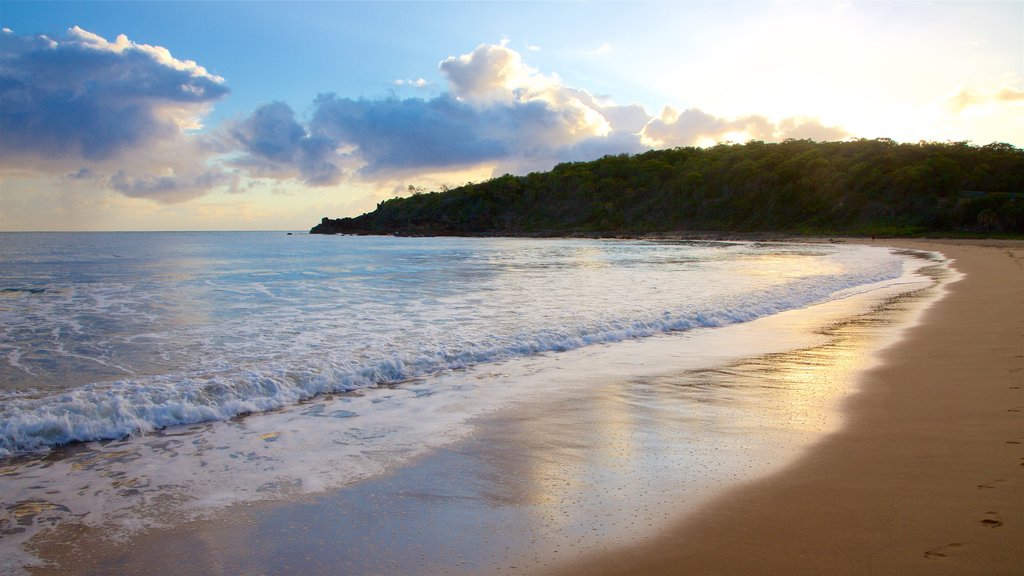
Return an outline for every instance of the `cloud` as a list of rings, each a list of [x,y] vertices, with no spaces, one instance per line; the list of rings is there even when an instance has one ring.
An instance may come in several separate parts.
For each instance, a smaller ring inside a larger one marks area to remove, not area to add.
[[[566,86],[555,76],[545,75],[525,64],[521,55],[504,44],[483,44],[470,53],[445,59],[439,66],[449,85],[449,91],[429,99],[418,98],[354,99],[326,93],[315,99],[309,119],[301,122],[285,103],[270,103],[230,129],[231,138],[245,154],[231,163],[255,176],[281,178],[299,177],[310,184],[336,183],[341,176],[340,166],[347,166],[349,174],[366,179],[384,181],[406,173],[456,171],[489,164],[497,172],[549,168],[558,162],[585,158],[592,154],[641,151],[639,132],[649,117],[639,105],[624,106],[606,105],[585,91]]]
[[[773,134],[775,140],[796,139],[806,139],[818,141],[833,141],[845,139],[852,135],[838,126],[825,126],[819,120],[811,118],[794,117],[785,119],[778,123]]]
[[[337,156],[338,141],[325,136],[309,134],[304,127],[297,122],[293,111],[288,105],[281,102],[275,102],[260,107],[249,118],[228,129],[230,134],[248,155],[233,163],[238,166],[244,167],[256,176],[263,177],[286,178],[294,176],[296,172],[308,185],[319,186],[338,183],[342,175]]]
[[[69,180],[94,180],[97,176],[95,172],[88,168],[83,167],[76,171],[65,176]]]
[[[471,53],[455,57],[449,57],[440,63],[440,70],[447,78],[453,95],[460,100],[481,104],[497,102],[511,103],[524,91],[534,91],[552,83],[554,80],[546,77],[524,63],[520,54],[503,45],[480,45]]]
[[[760,115],[751,115],[734,119],[721,118],[695,108],[679,112],[670,107],[666,107],[659,118],[653,119],[642,129],[643,142],[653,147],[690,146],[725,140],[757,140],[778,141],[791,138],[798,139],[831,140],[842,139],[850,134],[838,127],[825,126],[815,119],[793,117],[775,123]]]
[[[964,88],[948,99],[948,104],[955,112],[961,112],[972,107],[990,105],[1011,105],[1024,103],[1024,90],[1006,87],[997,91],[991,92],[981,92]]]
[[[422,77],[417,79],[398,79],[392,82],[394,85],[400,87],[411,87],[419,89],[423,89],[429,87],[430,83]]]
[[[611,105],[603,106],[596,103],[593,105],[605,118],[609,124],[613,132],[619,132],[631,134],[639,134],[651,119],[646,110],[639,104],[622,105]]]
[[[0,73],[0,160],[29,155],[101,161],[151,141],[173,137],[184,129],[195,128],[206,106],[228,93],[223,81],[193,62],[177,60],[164,48],[132,43],[123,34],[113,43],[75,26],[59,41],[43,36],[25,37],[4,31]]]
[[[208,189],[219,186],[229,186],[235,183],[235,176],[215,170],[194,174],[147,175],[134,175],[122,170],[115,173],[109,180],[109,186],[129,197],[154,199],[166,203],[180,202],[200,196]]]
[[[211,188],[231,181],[231,175],[219,173],[207,163],[211,155],[208,143],[191,132],[202,127],[201,120],[215,102],[229,93],[224,81],[193,61],[176,59],[166,48],[134,43],[122,34],[112,42],[76,26],[68,30],[64,37],[56,39],[44,35],[22,36],[4,29],[0,63],[0,171],[57,175],[65,174],[97,182],[130,196],[147,197],[163,203],[179,202],[202,195]]]
[[[654,118],[639,104],[619,105],[562,82],[556,74],[545,74],[527,64],[505,39],[499,44],[481,44],[469,53],[446,58],[438,65],[448,84],[448,91],[430,99],[355,99],[324,93],[314,101],[308,121],[298,121],[291,109],[281,103],[260,109],[233,132],[249,155],[239,161],[259,175],[286,178],[298,175],[308,183],[333,183],[340,174],[327,168],[345,165],[350,176],[368,181],[391,182],[408,175],[462,171],[488,165],[495,174],[545,170],[560,162],[593,159],[607,154],[634,153],[656,146],[704,145],[724,140],[840,139],[848,135],[841,128],[826,126],[816,119],[790,118],[775,122],[757,114],[732,119],[719,117],[695,108],[680,112],[668,107],[659,118]]]
[[[0,93],[0,170],[33,170],[56,176],[65,182],[102,186],[126,196],[172,203],[196,198],[215,188],[237,191],[245,188],[239,178],[293,180],[312,187],[333,186],[343,181],[393,183],[409,176],[478,173],[482,170],[519,173],[549,169],[558,162],[592,159],[606,154],[635,153],[654,145],[683,145],[744,135],[762,139],[834,136],[842,132],[811,120],[791,119],[775,124],[759,116],[725,120],[694,108],[680,113],[668,108],[660,118],[652,118],[640,104],[618,105],[529,66],[508,41],[481,45],[468,53],[444,59],[438,64],[449,90],[431,98],[354,99],[329,93],[318,96],[303,119],[283,101],[263,104],[248,116],[204,133],[195,132],[210,107],[229,92],[223,80],[193,61],[177,59],[165,48],[134,43],[121,34],[113,42],[75,26],[63,38],[25,37],[4,31]],[[430,88],[423,78],[395,80],[396,87]]]
[[[1021,90],[1009,88],[1005,88],[996,93],[996,99],[1001,102],[1024,102],[1024,90]]]
[[[509,153],[496,123],[508,124],[489,110],[479,110],[445,94],[429,100],[415,99],[355,100],[328,94],[319,96],[314,104],[315,112],[309,126],[312,131],[338,143],[354,147],[356,154],[365,161],[364,174],[369,175],[413,169],[454,168],[493,160]]]

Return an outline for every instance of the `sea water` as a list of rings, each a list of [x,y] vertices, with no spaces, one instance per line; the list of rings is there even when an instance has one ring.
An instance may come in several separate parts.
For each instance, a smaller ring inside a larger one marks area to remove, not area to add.
[[[91,525],[154,525],[172,513],[327,489],[372,476],[467,433],[472,418],[527,398],[558,397],[561,379],[527,377],[574,353],[701,332],[707,333],[792,310],[910,284],[921,261],[883,248],[837,244],[556,239],[489,239],[308,236],[249,232],[241,233],[0,233],[0,535],[9,551],[40,531],[73,522]],[[718,345],[734,356],[764,351],[749,339]],[[32,561],[12,552],[7,568]]]

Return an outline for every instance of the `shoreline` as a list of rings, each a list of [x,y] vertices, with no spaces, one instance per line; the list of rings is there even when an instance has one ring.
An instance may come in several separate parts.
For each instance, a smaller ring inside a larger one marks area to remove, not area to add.
[[[779,472],[728,491],[645,544],[600,553],[550,572],[554,574],[871,574],[1018,574],[1024,563],[1024,319],[1024,244],[1018,241],[882,240],[875,245],[942,251],[964,278],[945,287],[946,295],[926,309],[901,340],[881,351],[882,364],[859,375],[857,393],[843,405],[844,426],[808,450],[798,461]]]
[[[332,568],[344,568],[345,573],[461,574],[536,573],[610,546],[641,543],[672,527],[675,521],[742,479],[757,477],[795,459],[835,425],[828,422],[860,363],[893,331],[883,324],[852,342],[818,344],[782,353],[742,357],[704,370],[658,376],[644,366],[663,362],[667,354],[692,354],[692,348],[670,338],[648,360],[627,365],[601,364],[615,371],[607,383],[587,389],[585,396],[531,402],[481,419],[479,433],[425,456],[385,476],[313,496],[285,501],[234,506],[190,524],[149,530],[122,543],[102,543],[102,532],[66,532],[38,541],[40,555],[60,564],[32,572],[97,574],[122,572],[195,573],[332,573]],[[846,319],[879,315],[872,312],[818,316],[809,310],[796,310],[767,319],[782,333],[817,334]],[[606,351],[596,348],[558,369],[566,376],[579,379],[590,363],[608,362]],[[682,419],[664,400],[700,407]],[[715,442],[715,429],[729,434],[727,445]],[[173,567],[175,557],[190,557],[192,565]],[[722,468],[703,481],[699,468]],[[836,310],[855,310],[844,301],[835,301]],[[686,460],[686,450],[704,453],[696,460]],[[636,350],[611,354],[621,360]]]

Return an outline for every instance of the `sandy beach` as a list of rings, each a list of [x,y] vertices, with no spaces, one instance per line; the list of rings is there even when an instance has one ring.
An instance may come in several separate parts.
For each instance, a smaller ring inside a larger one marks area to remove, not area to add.
[[[921,312],[923,297],[895,298],[886,309],[851,318],[839,307],[828,317],[848,319],[819,329],[807,326],[826,317],[796,310],[734,328],[760,334],[827,334],[814,343],[723,363],[720,369],[667,374],[640,369],[666,359],[676,341],[624,343],[611,364],[600,346],[558,358],[562,385],[596,367],[607,378],[579,383],[581,393],[554,400],[543,397],[480,419],[476,433],[378,479],[291,501],[234,506],[200,520],[144,530],[127,540],[109,540],[102,529],[69,526],[35,542],[34,550],[50,565],[31,570],[40,574],[1020,574],[1024,554],[1024,242],[877,241],[881,244],[944,253],[965,277],[944,287],[948,294]],[[904,326],[910,316],[917,320],[894,344],[891,322]]]
[[[847,424],[785,470],[736,489],[710,503],[648,544],[614,550],[564,568],[559,574],[952,574],[1020,574],[1024,568],[1024,244],[1013,242],[955,241],[890,241],[893,246],[943,251],[966,278],[949,286],[947,296],[927,310],[902,341],[883,352],[884,364],[860,377],[860,392],[843,406]]]

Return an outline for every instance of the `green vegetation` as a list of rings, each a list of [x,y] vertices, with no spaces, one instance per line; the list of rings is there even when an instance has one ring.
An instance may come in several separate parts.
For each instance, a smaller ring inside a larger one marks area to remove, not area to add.
[[[1024,151],[1008,144],[972,145],[965,142],[900,144],[888,139],[840,142],[788,141],[777,143],[722,144],[708,149],[690,147],[604,157],[595,161],[558,164],[550,172],[516,176],[509,175],[440,192],[421,193],[380,203],[375,211],[354,218],[324,219],[311,233],[483,235],[602,234],[636,234],[679,231],[780,232],[795,234],[869,234],[902,236],[928,234],[1024,234]]]

